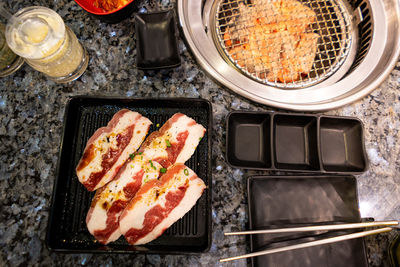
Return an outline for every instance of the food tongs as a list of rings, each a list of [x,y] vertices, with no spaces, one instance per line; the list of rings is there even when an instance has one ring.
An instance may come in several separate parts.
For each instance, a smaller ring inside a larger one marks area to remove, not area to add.
[[[339,224],[329,225],[311,226],[299,227],[285,228],[261,230],[257,230],[237,232],[228,232],[223,234],[228,235],[236,235],[259,234],[272,234],[283,233],[298,232],[321,231],[340,230],[373,227],[382,227],[377,229],[352,233],[318,240],[314,241],[297,244],[255,252],[233,257],[221,259],[220,262],[224,262],[241,259],[276,253],[281,252],[298,249],[332,243],[358,238],[391,231],[393,226],[397,226],[400,222],[392,220],[394,221],[381,221],[373,222],[355,223]]]

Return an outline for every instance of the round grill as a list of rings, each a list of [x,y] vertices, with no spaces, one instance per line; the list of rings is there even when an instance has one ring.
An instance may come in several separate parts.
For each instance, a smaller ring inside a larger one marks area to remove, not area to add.
[[[352,21],[347,8],[342,2],[333,0],[254,0],[250,1],[236,0],[221,0],[214,2],[210,19],[214,27],[210,27],[214,42],[221,55],[237,69],[249,77],[261,83],[280,88],[303,88],[320,83],[335,73],[346,60],[350,50],[356,49],[352,35],[353,28]]]

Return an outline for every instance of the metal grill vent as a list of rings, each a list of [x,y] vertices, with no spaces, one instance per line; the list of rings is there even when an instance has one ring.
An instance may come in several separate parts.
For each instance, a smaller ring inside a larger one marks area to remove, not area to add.
[[[357,56],[348,73],[350,73],[359,66],[365,57],[370,48],[372,37],[373,32],[372,31],[373,27],[372,22],[373,24],[372,15],[370,11],[371,9],[368,1],[363,0],[359,0],[354,3],[354,9],[359,9],[362,17],[362,21],[358,24],[359,40],[360,38]]]

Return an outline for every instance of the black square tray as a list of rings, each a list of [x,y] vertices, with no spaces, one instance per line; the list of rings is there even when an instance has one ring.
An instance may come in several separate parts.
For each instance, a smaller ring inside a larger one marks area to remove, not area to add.
[[[351,117],[340,117],[320,115],[282,113],[274,112],[253,112],[235,111],[228,114],[227,119],[226,150],[226,160],[233,167],[252,169],[283,171],[325,173],[355,174],[365,172],[368,166],[368,162],[364,146],[363,131],[363,125],[359,119]]]
[[[357,192],[357,185],[355,177],[351,176],[323,175],[325,176],[253,176],[248,179],[248,197],[250,228],[252,230],[289,227],[342,223],[352,223],[361,221],[358,207]],[[363,267],[368,266],[364,239],[354,239],[341,242],[294,250],[252,258],[252,266],[309,267],[328,267],[332,266]],[[250,242],[252,252],[317,240],[347,233],[349,231],[332,231],[328,232],[291,233],[267,235],[251,235]]]
[[[87,253],[146,253],[169,254],[182,254],[203,252],[209,249],[211,242],[211,153],[212,110],[210,102],[200,99],[176,98],[140,99],[73,97],[69,102],[66,108],[64,120],[64,127],[58,163],[57,176],[55,181],[46,239],[47,246],[50,250],[60,252]],[[123,237],[105,246],[97,242],[87,230],[85,220],[94,192],[89,192],[79,182],[75,172],[75,168],[82,154],[86,142],[96,129],[107,124],[113,115],[123,107],[140,113],[150,119],[153,123],[149,133],[161,126],[170,117],[177,112],[181,112],[194,119],[206,128],[207,132],[193,155],[186,165],[195,171],[204,181],[208,187],[196,204],[186,215],[174,224],[159,238],[145,245],[139,246],[133,246],[128,244]]]

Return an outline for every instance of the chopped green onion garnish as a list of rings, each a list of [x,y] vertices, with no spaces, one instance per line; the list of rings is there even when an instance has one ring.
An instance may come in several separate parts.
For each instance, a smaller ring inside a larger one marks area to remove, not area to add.
[[[164,173],[168,170],[165,168],[161,168],[160,171],[162,173]]]
[[[152,168],[155,170],[157,170],[157,169],[153,164],[152,160],[149,160],[149,164],[150,163]]]
[[[140,155],[144,153],[142,152],[136,152],[129,155],[129,156],[132,161],[134,159],[136,155]],[[143,155],[142,158],[143,160]]]
[[[167,147],[171,147],[171,142],[170,144],[169,140],[166,140],[166,143]]]
[[[187,177],[189,174],[189,173],[188,169],[184,169],[184,173]]]

